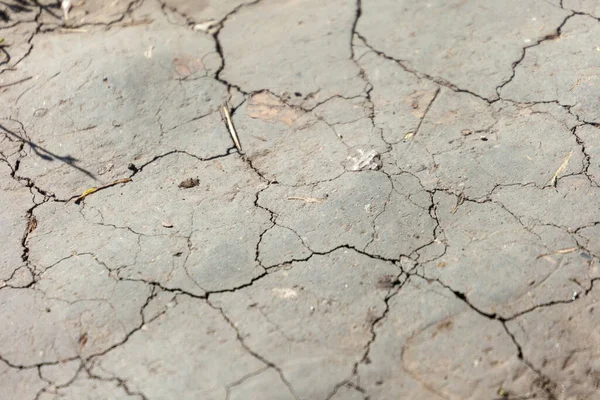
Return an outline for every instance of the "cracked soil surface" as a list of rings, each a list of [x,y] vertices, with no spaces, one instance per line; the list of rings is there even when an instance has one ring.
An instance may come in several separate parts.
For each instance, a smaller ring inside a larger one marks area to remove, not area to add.
[[[200,399],[257,400],[517,399],[600,400],[600,206],[600,7],[595,0],[432,0],[425,2],[402,0],[126,0],[73,2],[66,20],[59,2],[51,0],[4,0],[0,4],[0,400]],[[237,152],[220,111],[227,102],[244,152]]]

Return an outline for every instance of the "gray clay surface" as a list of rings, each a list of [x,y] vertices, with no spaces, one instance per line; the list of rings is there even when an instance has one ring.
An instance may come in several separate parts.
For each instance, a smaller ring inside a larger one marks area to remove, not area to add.
[[[6,0],[0,3],[0,400],[249,400],[528,399],[561,400],[600,399],[599,271],[600,255],[600,6],[596,0],[412,0],[159,0],[73,1],[66,15],[57,0]],[[238,153],[221,112],[226,102],[244,151]]]

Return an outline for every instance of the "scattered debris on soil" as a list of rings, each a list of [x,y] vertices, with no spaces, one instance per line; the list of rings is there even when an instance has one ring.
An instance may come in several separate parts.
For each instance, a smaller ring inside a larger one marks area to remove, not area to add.
[[[346,169],[350,171],[373,170],[377,170],[381,168],[382,164],[380,159],[380,155],[373,149],[369,150],[359,148],[355,150],[354,155],[348,156],[346,164]]]
[[[189,178],[184,180],[177,186],[180,188],[188,189],[199,185],[199,179],[195,178]]]

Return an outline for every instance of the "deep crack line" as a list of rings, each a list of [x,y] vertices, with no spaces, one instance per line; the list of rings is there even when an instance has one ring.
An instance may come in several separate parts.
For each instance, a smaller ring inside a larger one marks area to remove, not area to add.
[[[442,244],[444,248],[443,252],[438,256],[428,261],[430,262],[442,258],[447,252],[449,247],[446,241],[444,230],[437,214],[437,204],[434,197],[438,189],[431,191],[427,190],[423,187],[419,178],[417,178],[419,183],[422,187],[430,196],[430,203],[428,211],[430,217],[435,223],[432,234],[432,239],[430,242],[418,247],[410,253],[409,258],[416,262],[416,265],[410,270],[415,270],[419,264],[421,256],[420,252],[428,247],[438,243]],[[440,240],[439,236],[444,236],[444,240]],[[411,172],[409,175],[414,176]]]
[[[558,385],[554,382],[531,362],[525,356],[521,345],[517,340],[512,332],[508,329],[507,322],[513,320],[529,313],[539,308],[543,308],[561,304],[569,304],[577,301],[590,293],[593,289],[595,283],[599,278],[595,278],[590,281],[590,285],[581,295],[571,300],[561,301],[555,301],[537,305],[514,315],[509,317],[504,317],[494,313],[488,313],[480,309],[471,303],[465,294],[452,288],[438,279],[433,279],[417,273],[409,271],[407,280],[412,276],[417,276],[428,282],[436,282],[446,289],[453,293],[454,295],[471,309],[480,315],[491,320],[496,320],[501,324],[511,339],[517,350],[517,357],[539,377],[539,388],[545,392],[549,400],[557,400],[555,392]]]
[[[367,47],[376,54],[383,58],[394,62],[401,67],[404,71],[409,73],[420,79],[425,79],[438,85],[446,87],[451,90],[458,93],[466,93],[478,98],[490,104],[492,104],[500,100],[499,98],[493,99],[489,99],[483,96],[469,90],[461,88],[441,77],[434,76],[418,71],[409,65],[406,60],[397,59],[388,55],[382,51],[377,49],[370,44],[369,43],[365,36],[356,31],[356,35],[363,41],[366,47]]]
[[[270,361],[251,349],[245,342],[235,323],[227,316],[223,309],[211,303],[209,299],[205,300],[209,306],[220,313],[229,326],[233,329],[236,334],[237,339],[241,346],[251,355],[255,358],[260,361],[267,366],[274,369],[279,375],[281,380],[285,385],[294,398],[294,399],[299,400],[300,398],[291,385],[283,373],[283,371],[277,365]]]
[[[40,203],[35,203],[35,196],[32,192],[32,201],[35,204],[27,210],[25,214],[27,221],[21,240],[21,249],[22,247],[21,259],[24,265],[15,268],[8,280],[4,281],[4,285],[0,285],[0,290],[6,288],[21,289],[30,288],[36,283],[38,279],[36,275],[36,267],[32,265],[29,259],[30,247],[29,249],[28,240],[29,236],[37,226],[37,220],[34,214],[35,209],[48,201],[47,197]],[[28,284],[21,286],[10,285],[10,282],[21,268],[25,268],[29,271],[31,280]]]
[[[388,206],[391,202],[391,197],[394,191],[393,183],[390,177],[386,173],[386,175],[390,180],[391,186],[390,190],[383,203],[383,207],[382,208],[373,219],[371,228],[373,232],[371,238],[364,247],[362,250],[366,252],[368,248],[375,240],[378,235],[377,230],[378,226],[377,225],[377,221],[380,216],[384,214]]]
[[[87,26],[105,26],[107,31],[115,25],[121,22],[137,8],[138,8],[143,4],[145,0],[133,0],[128,3],[126,10],[120,15],[114,19],[108,22],[87,22],[80,24],[68,25],[63,22],[63,24],[44,31],[42,33],[51,32],[65,28],[72,29],[80,29]],[[45,24],[40,22],[39,28],[41,29]]]
[[[33,21],[37,24],[35,29],[27,40],[27,43],[29,47],[25,54],[18,60],[12,65],[9,65],[12,58],[8,52],[3,48],[5,47],[0,46],[0,50],[5,54],[7,58],[4,62],[0,63],[0,67],[7,64],[7,68],[1,69],[0,74],[4,73],[6,71],[10,70],[14,70],[17,65],[30,55],[34,47],[32,43],[34,38],[40,31],[42,25],[39,21],[39,19],[42,14],[42,9],[40,6],[36,15]],[[18,23],[13,26],[20,25]]]
[[[540,381],[538,384],[539,388],[543,390],[548,396],[547,400],[557,400],[557,396],[553,393],[557,386],[554,382],[533,365],[530,361],[525,358],[522,348],[521,344],[517,341],[513,333],[509,329],[503,320],[501,323],[504,329],[512,341],[515,346],[517,350],[517,358],[537,375]]]
[[[230,400],[231,390],[232,389],[236,387],[239,386],[249,379],[259,375],[268,370],[272,367],[266,366],[256,371],[250,373],[230,384],[226,386],[226,395],[225,400]]]
[[[355,37],[359,37],[356,31],[358,21],[362,14],[362,0],[357,0],[355,18],[351,32],[350,45],[351,59],[359,70],[359,76],[365,83],[365,101],[368,112],[367,116],[371,123],[372,129],[377,129],[379,132],[379,136],[386,146],[386,150],[380,154],[380,156],[389,153],[393,150],[393,146],[385,138],[383,130],[376,125],[375,120],[376,114],[375,105],[371,95],[374,89],[373,85],[370,81],[367,72],[360,64],[360,59],[362,56],[357,59],[354,49],[355,45],[354,43]]]
[[[144,315],[144,311],[149,305],[152,300],[158,295],[159,291],[156,290],[155,286],[151,286],[150,292],[144,304],[141,306],[139,314],[141,319],[139,324],[126,334],[124,338],[116,343],[105,349],[97,352],[90,355],[86,358],[86,362],[92,361],[96,358],[100,357],[123,345],[136,333],[142,330],[143,327],[149,323],[155,320],[168,311],[166,307],[162,312],[158,313],[153,317],[147,321]]]
[[[47,385],[39,390],[34,399],[34,400],[38,400],[44,393],[48,393],[55,394],[57,389],[67,388],[69,386],[78,379],[81,372],[85,370],[84,364],[81,359],[79,366],[72,378],[71,378],[65,383],[57,385],[54,385],[54,382],[44,377],[41,370],[41,367],[38,367],[38,375],[41,380],[48,383]],[[48,392],[51,388],[54,392]]]
[[[356,0],[356,7],[355,18],[352,25],[351,29],[350,44],[351,57],[349,57],[353,60],[355,59],[354,46],[354,38],[357,33],[357,28],[358,22],[362,14],[362,0]]]
[[[91,371],[89,367],[82,365],[83,370],[85,370],[87,374],[89,379],[92,379],[100,381],[109,382],[116,382],[118,387],[122,388],[128,396],[139,396],[143,400],[149,400],[146,395],[139,391],[134,391],[130,389],[126,381],[119,377],[112,374],[112,378],[106,378],[95,374]]]
[[[155,156],[150,160],[138,167],[130,163],[129,169],[133,172],[129,176],[130,179],[139,173],[145,168],[149,165],[165,157],[175,154],[184,154],[191,157],[203,162],[207,161],[211,161],[217,159],[226,157],[236,153],[233,150],[236,148],[232,146],[233,147],[228,148],[226,153],[212,156],[208,157],[202,157],[195,155],[183,150],[172,150],[162,154]]]
[[[589,169],[591,165],[591,155],[587,151],[585,143],[583,139],[578,135],[577,130],[580,126],[586,126],[585,122],[583,125],[579,125],[572,128],[571,131],[572,134],[575,138],[576,143],[580,146],[582,153],[584,157],[582,161],[582,171],[583,175],[587,178],[590,183],[597,186],[599,184],[589,175]],[[568,174],[557,177],[557,184],[562,179],[566,177],[581,174],[579,173],[571,173],[573,174]]]
[[[360,385],[360,378],[358,370],[361,365],[366,364],[370,362],[369,356],[371,351],[371,347],[375,342],[377,338],[377,325],[381,323],[386,318],[390,311],[390,302],[392,298],[396,296],[404,285],[408,282],[409,278],[400,265],[395,264],[400,270],[394,279],[390,282],[391,287],[383,300],[385,307],[382,313],[371,321],[369,329],[370,337],[365,346],[361,359],[354,363],[350,377],[345,379],[337,384],[332,391],[326,398],[326,400],[330,399],[336,394],[339,389],[345,385],[350,385],[362,394],[364,395],[365,392]],[[352,384],[352,379],[356,380],[356,384]]]
[[[38,368],[42,366],[54,366],[58,365],[62,363],[68,362],[80,359],[79,355],[62,359],[55,361],[50,361],[42,362],[30,365],[24,365],[16,364],[11,362],[5,358],[0,354],[0,362],[4,362],[6,364],[11,368],[18,370],[25,370]]]
[[[344,380],[336,385],[333,390],[329,393],[325,399],[326,400],[331,400],[337,393],[341,388],[345,386],[353,389],[360,393],[363,397],[363,400],[368,400],[368,397],[366,396],[366,392],[363,388],[356,384],[348,380]]]
[[[224,52],[219,37],[219,35],[224,27],[227,20],[241,9],[247,7],[257,4],[263,0],[255,0],[249,3],[243,3],[239,5],[232,10],[228,13],[216,24],[217,28],[212,34],[213,39],[215,44],[215,49],[221,60],[221,64],[217,70],[214,75],[214,79],[223,84],[229,89],[234,88],[244,95],[248,95],[248,92],[242,90],[240,86],[231,83],[227,81],[220,76],[222,72],[225,68],[226,64]]]
[[[501,324],[515,346],[517,351],[517,358],[521,361],[537,375],[540,380],[539,386],[548,396],[548,400],[557,400],[554,391],[557,385],[549,378],[533,365],[530,361],[525,358],[521,345],[509,329],[506,324],[509,319],[502,317],[495,313],[488,313],[480,309],[471,303],[465,294],[452,288],[438,279],[429,278],[414,272],[409,272],[408,276],[417,276],[428,282],[436,282],[455,295],[455,297],[468,306],[472,310],[478,314],[488,319],[497,321]]]
[[[516,69],[524,59],[526,55],[528,49],[539,46],[542,43],[546,41],[558,39],[561,35],[562,29],[569,19],[578,14],[572,11],[572,14],[568,15],[556,29],[555,33],[547,35],[537,41],[537,42],[522,48],[522,53],[520,58],[516,61],[512,63],[512,72],[510,77],[505,81],[496,87],[496,92],[499,101],[501,98],[500,91],[509,83],[513,80],[516,74]],[[562,0],[561,2],[561,9],[562,7]]]

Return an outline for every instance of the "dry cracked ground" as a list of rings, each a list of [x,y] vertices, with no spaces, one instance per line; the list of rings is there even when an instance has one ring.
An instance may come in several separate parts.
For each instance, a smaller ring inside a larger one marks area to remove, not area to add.
[[[485,399],[600,399],[600,268],[600,7],[596,0],[357,0],[73,1],[66,18],[59,2],[46,0],[5,0],[0,3],[0,399],[262,399]],[[219,108],[227,102],[245,154],[235,149]],[[79,199],[90,187],[100,189]]]

